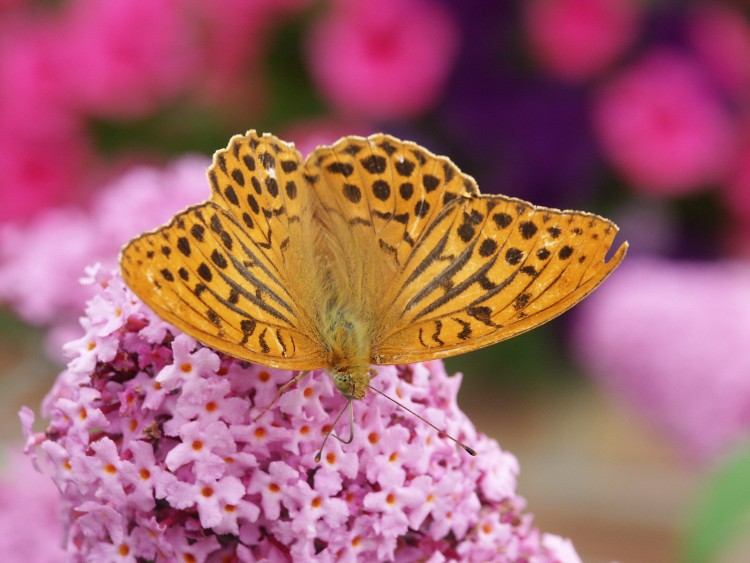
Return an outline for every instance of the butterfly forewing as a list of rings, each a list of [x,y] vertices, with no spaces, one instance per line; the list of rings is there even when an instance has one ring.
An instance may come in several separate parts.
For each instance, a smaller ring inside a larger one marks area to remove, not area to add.
[[[416,249],[396,284],[396,297],[391,308],[402,312],[399,320],[391,325],[390,333],[374,347],[373,355],[378,363],[407,363],[466,352],[504,340],[546,322],[570,308],[600,284],[619,263],[625,254],[626,244],[606,263],[605,258],[618,229],[608,220],[585,213],[541,208],[513,198],[487,195],[474,197],[448,205],[440,216],[427,228],[420,247]],[[406,350],[401,343],[407,341],[415,344]]]
[[[325,366],[324,356],[308,312],[292,280],[299,277],[299,267],[289,262],[299,262],[300,246],[304,238],[302,217],[309,203],[304,198],[310,194],[289,183],[300,181],[298,152],[274,137],[253,135],[233,138],[228,148],[216,154],[208,175],[213,188],[212,199],[178,214],[168,225],[133,240],[123,249],[121,260],[122,271],[128,285],[161,316],[185,332],[217,349],[241,358],[285,369],[312,369]]]

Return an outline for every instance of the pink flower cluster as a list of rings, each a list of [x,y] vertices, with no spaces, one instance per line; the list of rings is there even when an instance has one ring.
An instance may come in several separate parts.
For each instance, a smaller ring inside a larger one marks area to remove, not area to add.
[[[90,287],[80,285],[79,280],[88,264],[97,261],[110,268],[115,266],[119,248],[133,236],[164,223],[175,213],[190,204],[206,199],[210,195],[204,174],[210,160],[200,156],[187,156],[162,169],[147,167],[134,168],[101,189],[86,209],[71,206],[45,211],[27,225],[7,225],[0,227],[0,300],[8,304],[27,322],[49,326],[53,329],[52,344],[54,349],[77,332],[77,319],[85,302],[91,295]]]
[[[634,190],[663,197],[679,197],[696,191],[719,188],[728,191],[728,210],[739,199],[744,207],[750,196],[742,183],[735,180],[747,167],[747,156],[740,131],[750,129],[748,122],[750,94],[750,23],[741,8],[718,2],[698,2],[687,8],[674,10],[669,24],[659,20],[658,11],[650,9],[637,0],[531,0],[525,4],[525,31],[533,54],[544,70],[565,80],[590,83],[592,125],[604,158]],[[738,217],[748,232],[746,213]]]
[[[310,31],[308,54],[311,72],[321,92],[337,111],[362,118],[391,119],[415,116],[431,108],[437,101],[452,65],[458,46],[458,29],[450,14],[441,3],[431,0],[335,0],[331,5],[331,9]]]
[[[91,281],[101,290],[88,304],[83,322],[86,335],[66,346],[71,361],[44,402],[43,412],[50,420],[44,434],[31,432],[32,411],[22,410],[28,449],[38,467],[55,481],[60,493],[65,546],[70,560],[121,561],[153,560],[178,561],[349,561],[364,560],[427,561],[580,561],[569,541],[537,531],[516,492],[517,459],[477,432],[455,404],[461,377],[447,377],[441,362],[379,368],[373,384],[475,448],[479,456],[471,457],[427,426],[386,399],[373,394],[354,405],[355,434],[348,446],[329,439],[319,464],[313,458],[343,401],[324,372],[311,373],[285,394],[265,416],[255,423],[251,418],[272,401],[279,385],[291,379],[294,373],[260,367],[215,353],[160,320],[125,287],[119,275],[98,270]],[[347,436],[346,423],[334,430]]]
[[[78,198],[86,185],[87,171],[93,167],[95,148],[86,126],[91,118],[115,121],[153,115],[168,103],[179,101],[214,106],[218,116],[228,97],[245,112],[262,99],[260,80],[250,80],[278,17],[307,6],[309,0],[182,0],[137,0],[102,2],[98,0],[67,0],[51,9],[38,3],[12,5],[0,19],[0,171],[0,221],[25,221],[43,208]]]
[[[523,3],[525,8],[526,31],[533,53],[542,65],[553,74],[572,81],[587,79],[611,65],[636,38],[638,21],[641,9],[638,2],[631,0],[530,0]]]
[[[750,311],[750,268],[746,264],[726,262],[682,263],[659,259],[631,258],[624,263],[620,270],[578,309],[574,344],[579,356],[591,373],[599,378],[605,386],[663,429],[686,452],[697,458],[708,459],[721,454],[738,441],[750,436]]]
[[[4,451],[0,482],[0,552],[4,561],[15,562],[46,563],[57,563],[64,560],[65,552],[59,543],[61,530],[57,509],[59,493],[53,483],[45,476],[35,471],[29,458],[22,455],[20,451],[9,450]]]
[[[734,149],[735,134],[730,115],[700,69],[694,62],[675,51],[665,50],[651,52],[635,65],[623,72],[604,87],[597,96],[594,109],[594,125],[605,153],[616,167],[625,173],[629,182],[636,188],[662,195],[678,195],[717,184],[727,175]]]

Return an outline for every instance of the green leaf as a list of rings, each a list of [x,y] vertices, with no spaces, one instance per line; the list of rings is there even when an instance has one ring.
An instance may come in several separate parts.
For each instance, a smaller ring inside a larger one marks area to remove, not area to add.
[[[718,560],[720,554],[742,535],[746,537],[750,528],[750,443],[735,452],[715,474],[710,477],[697,501],[693,514],[688,524],[684,540],[682,560],[688,563],[700,563]]]

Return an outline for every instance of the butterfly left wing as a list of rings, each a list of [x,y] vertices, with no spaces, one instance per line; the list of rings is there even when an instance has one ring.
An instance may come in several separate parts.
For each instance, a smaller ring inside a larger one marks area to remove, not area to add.
[[[591,214],[538,207],[514,198],[481,194],[477,191],[447,203],[426,227],[387,299],[387,309],[397,315],[386,322],[387,332],[374,344],[373,361],[379,364],[409,363],[450,356],[490,345],[541,325],[569,309],[596,288],[617,266],[625,255],[628,243],[623,243],[611,259],[604,261],[618,230],[609,220]]]
[[[168,322],[207,345],[236,357],[283,369],[315,369],[325,366],[323,351],[295,281],[302,276],[296,268],[300,253],[306,252],[303,219],[311,194],[302,184],[299,153],[291,146],[270,135],[259,135],[251,131],[246,135],[234,136],[226,149],[217,152],[207,174],[212,188],[212,199],[177,214],[169,224],[134,239],[123,248],[120,260],[124,280],[138,296]]]

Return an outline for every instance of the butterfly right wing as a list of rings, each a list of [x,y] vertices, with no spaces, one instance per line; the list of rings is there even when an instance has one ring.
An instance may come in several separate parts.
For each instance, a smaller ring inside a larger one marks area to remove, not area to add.
[[[567,310],[601,283],[624,257],[625,243],[609,261],[604,261],[618,228],[610,221],[590,214],[537,207],[512,197],[480,194],[474,180],[461,172],[453,163],[418,146],[380,133],[368,138],[346,137],[330,147],[320,147],[307,158],[306,169],[329,217],[340,217],[341,231],[356,235],[342,253],[346,256],[366,255],[360,268],[375,273],[363,278],[366,289],[356,301],[363,301],[362,315],[372,330],[371,362],[377,364],[409,363],[456,355],[498,342],[539,325]]]
[[[624,243],[607,259],[618,229],[611,221],[588,213],[537,207],[513,197],[476,194],[451,202],[429,223],[396,282],[390,308],[399,314],[383,338],[375,344],[376,363],[409,363],[447,357],[485,347],[532,329],[560,315],[584,298],[608,277],[625,256],[628,243]]]
[[[132,290],[160,316],[181,330],[213,348],[239,358],[282,369],[317,369],[325,366],[324,351],[294,280],[299,274],[300,246],[305,240],[303,214],[311,194],[302,186],[297,169],[299,155],[293,147],[269,135],[250,134],[232,138],[227,149],[217,152],[209,172],[213,193],[211,199],[177,214],[169,224],[134,239],[123,248],[120,260],[123,277]]]

